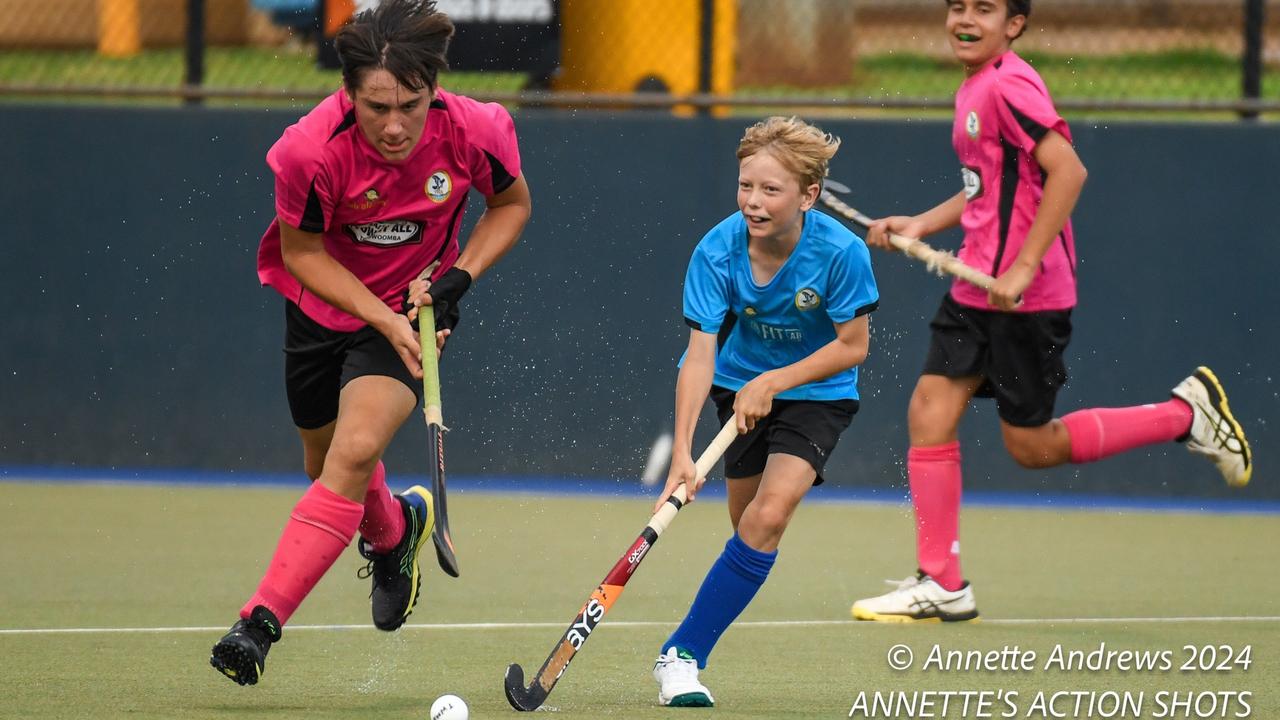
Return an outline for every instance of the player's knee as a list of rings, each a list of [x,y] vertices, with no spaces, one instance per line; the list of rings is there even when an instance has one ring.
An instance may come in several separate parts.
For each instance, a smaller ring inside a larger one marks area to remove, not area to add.
[[[755,532],[766,536],[779,537],[785,531],[791,516],[791,511],[780,503],[764,501],[766,502],[753,503],[751,508],[744,515],[741,523],[749,523]]]
[[[317,480],[323,472],[324,466],[324,459],[323,455],[314,457],[309,453],[304,456],[304,470],[311,481]]]
[[[1004,443],[1007,451],[1013,460],[1023,468],[1032,469],[1042,469],[1058,464],[1050,455],[1045,448],[1037,443],[1032,443],[1021,438],[1005,436]]]
[[[379,458],[382,448],[381,440],[372,433],[363,431],[354,431],[341,438],[335,438],[321,466],[334,464],[336,470],[358,472],[366,475],[371,473]]]
[[[954,436],[958,419],[953,411],[935,398],[931,398],[925,393],[918,391],[913,394],[908,406],[908,430],[913,442],[928,444],[939,444]]]

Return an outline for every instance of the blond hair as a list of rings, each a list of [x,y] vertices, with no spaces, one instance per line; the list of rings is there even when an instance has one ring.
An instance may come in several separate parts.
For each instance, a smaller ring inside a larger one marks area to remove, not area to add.
[[[773,116],[759,122],[746,129],[735,155],[740,160],[763,151],[768,152],[786,169],[797,177],[803,190],[813,184],[821,184],[828,171],[828,163],[841,144],[841,140],[796,117]]]

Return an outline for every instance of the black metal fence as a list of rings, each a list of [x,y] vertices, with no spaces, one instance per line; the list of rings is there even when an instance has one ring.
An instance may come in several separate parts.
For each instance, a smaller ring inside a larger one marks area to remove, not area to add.
[[[459,23],[447,85],[475,96],[528,105],[581,105],[857,108],[865,111],[946,108],[959,78],[943,27],[943,0],[442,0],[438,5]],[[56,95],[312,100],[336,88],[339,78],[325,40],[348,14],[378,0],[0,0],[0,97]],[[1037,66],[1065,110],[1232,112],[1247,116],[1280,110],[1280,0],[1043,0],[1035,4],[1027,32],[1014,46]]]

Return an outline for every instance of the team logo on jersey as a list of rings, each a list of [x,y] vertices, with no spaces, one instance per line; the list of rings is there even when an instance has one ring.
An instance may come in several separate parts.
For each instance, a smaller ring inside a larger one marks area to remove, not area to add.
[[[817,292],[811,288],[804,288],[796,293],[794,302],[797,309],[801,311],[807,311],[817,308],[821,303],[821,299]]]
[[[348,206],[355,210],[362,211],[369,210],[378,206],[385,205],[386,201],[375,188],[370,188],[360,195],[348,202]]]
[[[748,317],[753,317],[757,315],[757,310],[751,306],[747,306],[744,310],[744,314]]]
[[[961,171],[964,187],[965,196],[967,201],[972,200],[982,195],[983,189],[981,175],[977,169],[963,166]]]
[[[976,111],[970,110],[966,117],[965,128],[968,135],[972,140],[977,140],[980,132],[980,124],[979,117]]]
[[[448,199],[452,190],[452,184],[450,176],[445,170],[437,170],[428,179],[424,188],[425,194],[434,202],[441,203]]]
[[[383,247],[391,247],[421,243],[424,226],[419,222],[408,220],[390,220],[354,225],[347,225],[343,227],[346,234],[359,244]]]

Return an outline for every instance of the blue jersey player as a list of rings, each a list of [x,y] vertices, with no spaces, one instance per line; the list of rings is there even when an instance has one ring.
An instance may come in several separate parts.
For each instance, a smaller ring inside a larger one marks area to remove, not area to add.
[[[739,146],[738,212],[718,224],[698,243],[688,266],[684,294],[684,315],[691,332],[676,387],[675,434],[670,473],[654,511],[683,483],[691,501],[698,489],[691,449],[696,422],[705,399],[710,394],[723,424],[736,413],[739,435],[725,453],[729,517],[735,532],[706,576],[683,622],[663,645],[654,669],[662,706],[712,706],[712,694],[697,678],[717,640],[754,597],[773,567],[782,535],[799,503],[811,487],[821,483],[824,464],[858,408],[857,366],[866,358],[869,344],[869,313],[878,306],[878,292],[865,243],[840,223],[813,209],[839,140],[796,118],[772,117],[748,128]]]

